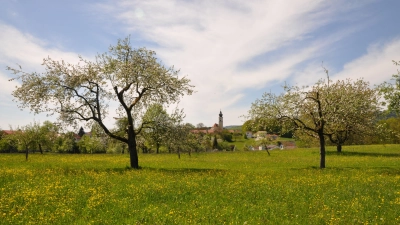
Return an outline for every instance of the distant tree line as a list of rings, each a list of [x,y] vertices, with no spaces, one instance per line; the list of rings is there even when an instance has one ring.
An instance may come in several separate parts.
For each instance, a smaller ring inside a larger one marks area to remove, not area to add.
[[[20,152],[25,153],[28,159],[28,153],[40,152],[65,153],[77,154],[114,153],[122,154],[130,152],[128,146],[124,143],[109,137],[98,124],[93,124],[90,130],[86,132],[82,126],[77,132],[64,132],[55,124],[49,121],[46,121],[41,124],[37,122],[5,131],[0,129],[0,153],[15,153]],[[192,132],[195,128],[192,124],[183,122],[176,118],[182,118],[174,113],[170,115],[166,111],[161,104],[154,104],[145,112],[143,120],[147,125],[143,126],[141,134],[136,137],[138,145],[138,149],[143,153],[177,153],[180,157],[180,153],[202,152],[214,150],[233,150],[232,139],[235,135],[241,136],[241,134],[233,134],[226,130],[213,134],[196,133]],[[126,118],[118,118],[115,123],[115,127],[111,131],[121,136],[127,136],[126,130],[127,124]]]

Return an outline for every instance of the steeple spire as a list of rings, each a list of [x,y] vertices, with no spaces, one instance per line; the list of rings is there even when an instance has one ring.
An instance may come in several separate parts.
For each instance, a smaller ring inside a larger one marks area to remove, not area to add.
[[[223,127],[223,115],[221,109],[219,115],[219,121],[218,119],[219,123],[218,125],[220,130],[222,131]]]

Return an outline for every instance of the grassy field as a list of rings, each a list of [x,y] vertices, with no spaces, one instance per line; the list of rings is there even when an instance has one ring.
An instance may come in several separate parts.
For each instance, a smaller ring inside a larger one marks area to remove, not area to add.
[[[400,224],[400,145],[388,145],[386,146],[360,146],[344,147],[344,154],[336,154],[333,148],[328,148],[327,169],[318,169],[319,161],[318,149],[277,150],[271,151],[271,157],[265,151],[249,152],[224,152],[183,155],[180,160],[175,154],[141,154],[139,158],[142,170],[132,170],[127,167],[129,160],[128,155],[83,155],[31,154],[27,163],[23,154],[0,154],[0,224]]]

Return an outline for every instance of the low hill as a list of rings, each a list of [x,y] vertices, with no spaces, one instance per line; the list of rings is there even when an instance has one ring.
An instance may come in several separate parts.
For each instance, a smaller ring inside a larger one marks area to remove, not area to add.
[[[242,129],[242,125],[231,125],[227,126],[224,126],[224,129],[241,130]]]

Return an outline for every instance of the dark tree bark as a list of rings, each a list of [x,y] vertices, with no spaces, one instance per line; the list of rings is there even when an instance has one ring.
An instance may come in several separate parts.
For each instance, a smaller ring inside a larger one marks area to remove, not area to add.
[[[342,152],[342,145],[341,144],[337,144],[337,152],[340,153]]]
[[[137,148],[136,139],[136,134],[133,128],[133,126],[129,126],[128,129],[128,147],[130,155],[130,163],[131,167],[135,169],[139,169],[138,158]],[[128,120],[132,120],[133,119],[129,116],[128,115]],[[131,124],[133,124],[132,122]]]
[[[340,153],[342,152],[342,145],[349,139],[351,130],[350,129],[349,127],[346,127],[346,130],[339,132],[338,132],[335,134],[328,135],[329,139],[332,143],[336,144],[337,148],[337,152]]]
[[[43,153],[43,151],[40,143],[38,144],[40,152],[42,155]]]
[[[326,154],[325,145],[325,137],[322,131],[322,130],[318,132],[319,139],[320,143],[320,168],[325,168],[325,158]]]

